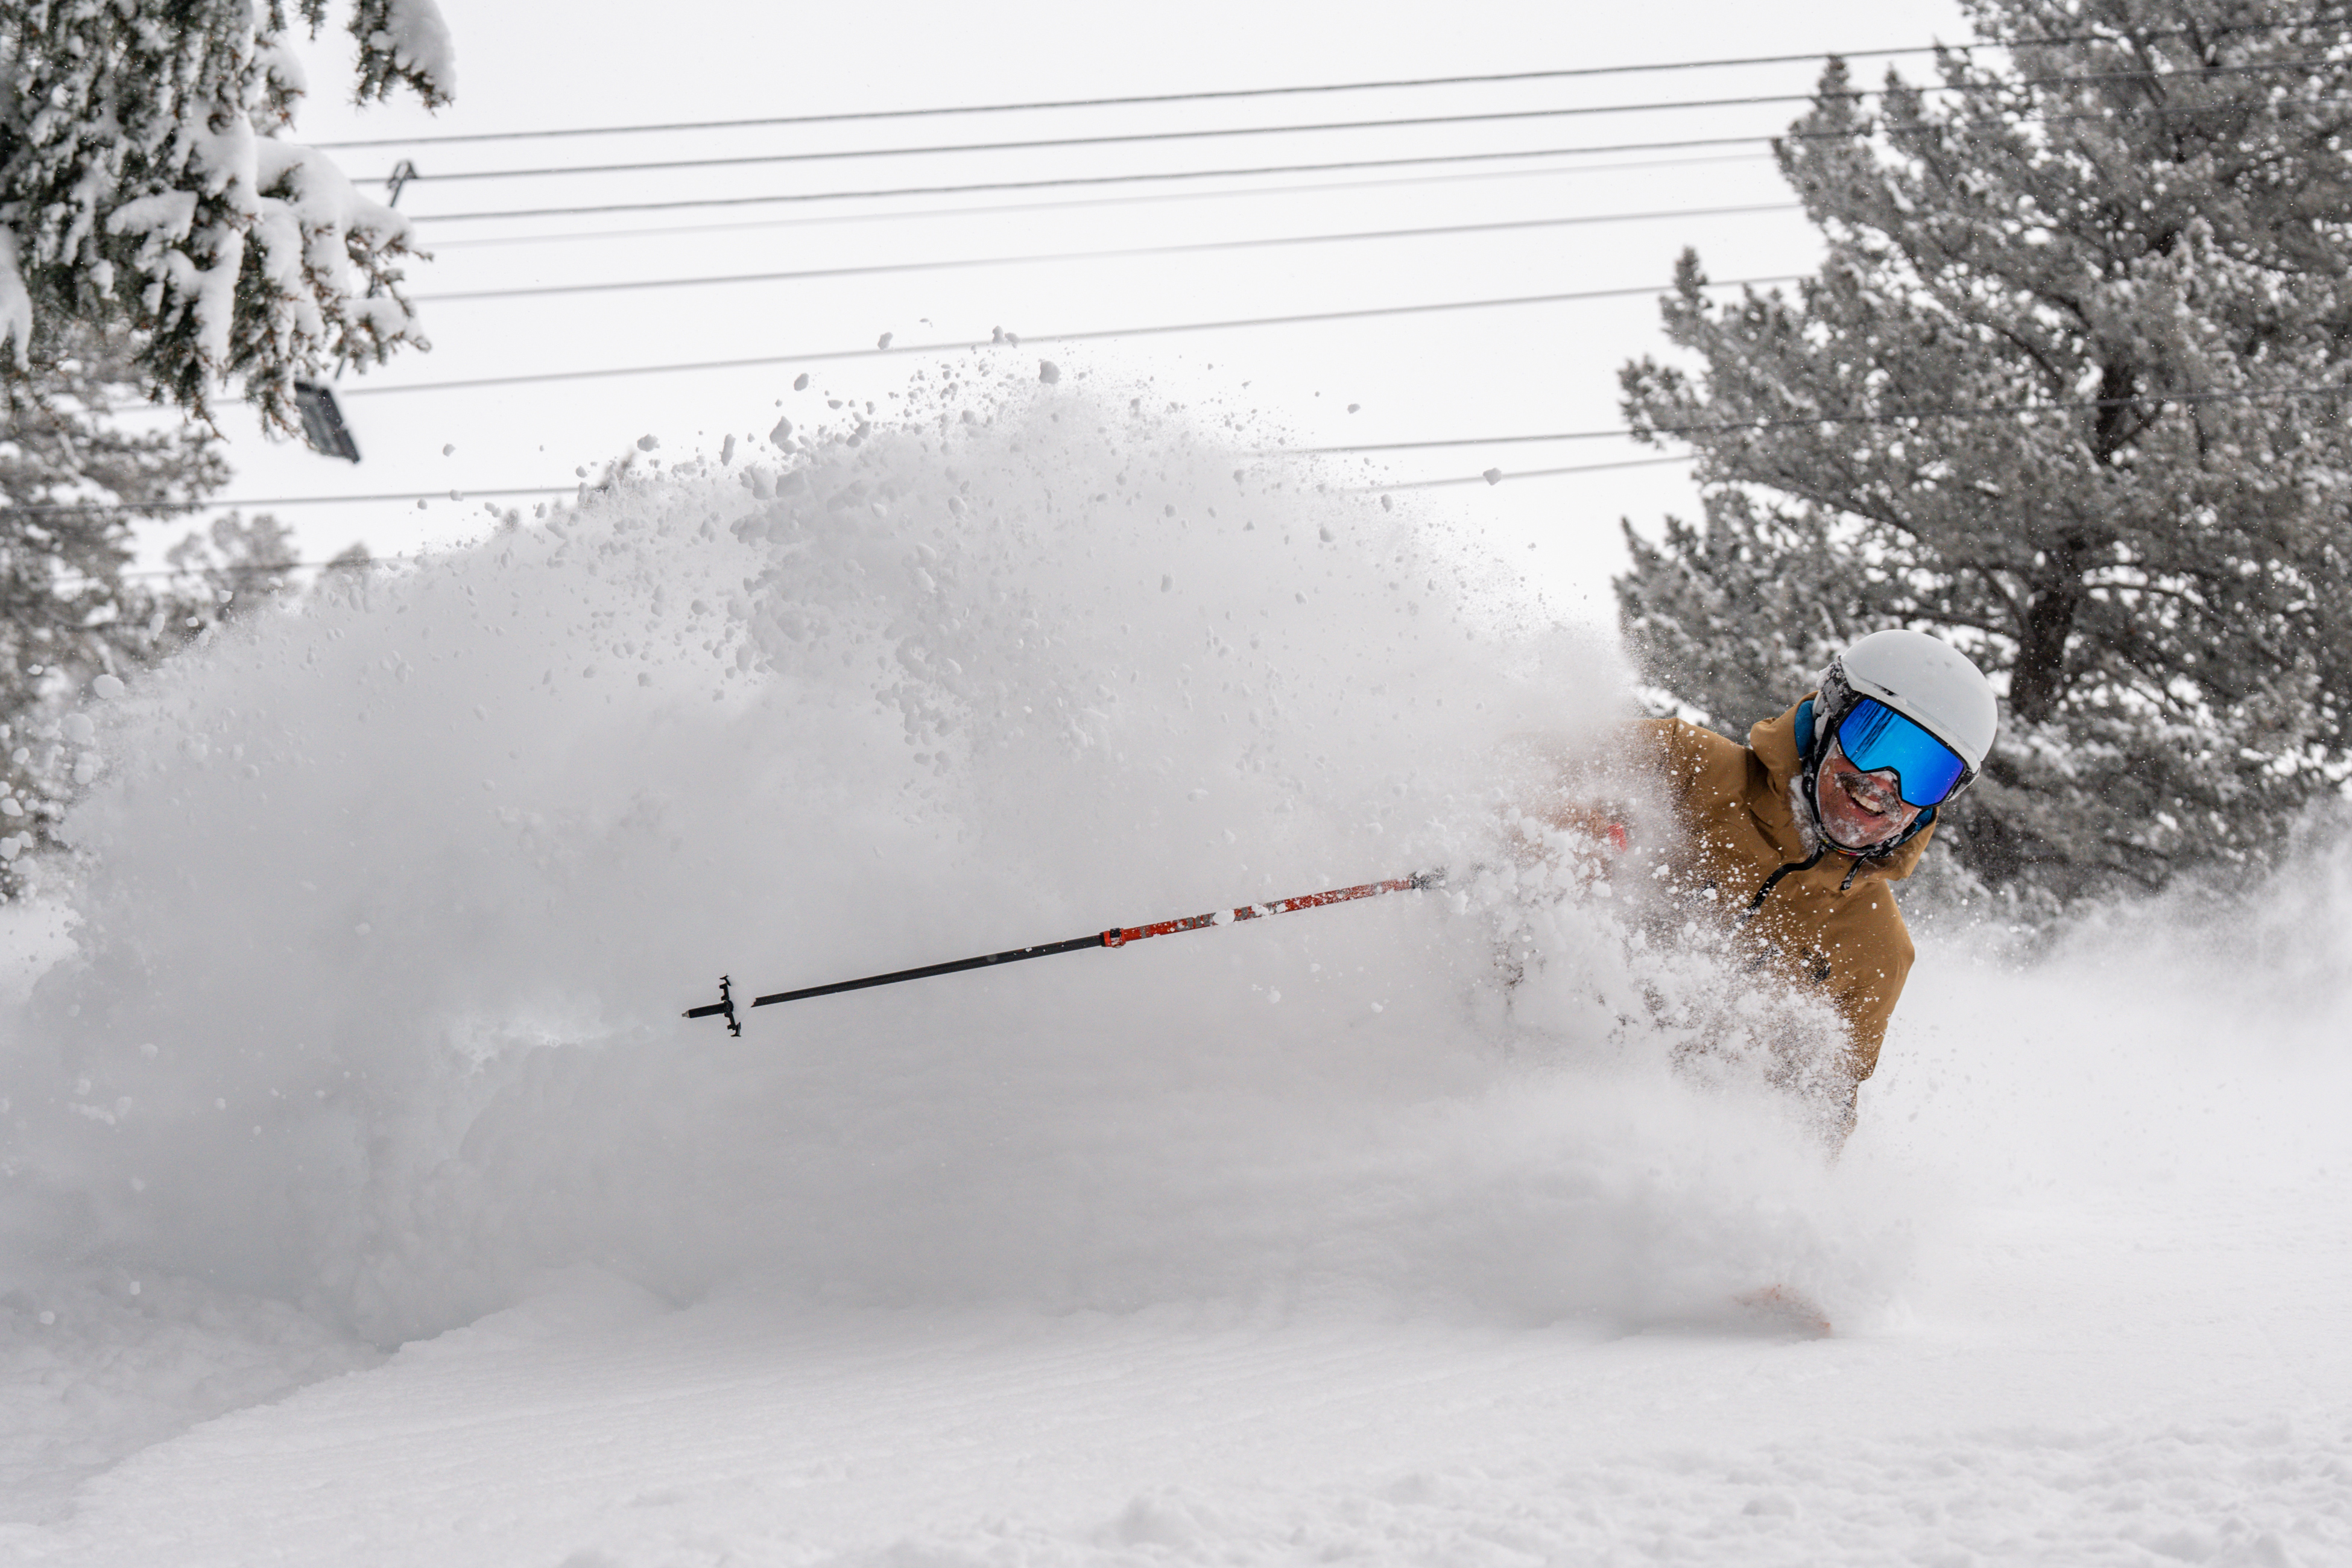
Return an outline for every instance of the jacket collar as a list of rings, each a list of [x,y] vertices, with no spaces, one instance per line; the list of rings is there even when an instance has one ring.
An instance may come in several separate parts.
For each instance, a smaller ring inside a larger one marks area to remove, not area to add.
[[[1748,807],[1785,851],[1801,858],[1805,837],[1791,808],[1791,787],[1804,765],[1796,731],[1796,717],[1809,697],[1775,718],[1757,722],[1748,732],[1748,745],[1767,773],[1769,787],[1759,796],[1752,792]],[[1854,879],[1878,876],[1895,881],[1908,877],[1917,866],[1936,826],[1930,821],[1885,855],[1864,859]],[[1825,859],[1839,866],[1841,878],[1851,864],[1850,858],[1833,848]]]

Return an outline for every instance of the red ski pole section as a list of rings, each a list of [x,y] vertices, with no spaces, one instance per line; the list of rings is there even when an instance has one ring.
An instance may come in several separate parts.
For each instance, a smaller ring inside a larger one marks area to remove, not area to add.
[[[1433,886],[1441,879],[1443,872],[1431,872],[1239,907],[1228,912],[1220,911],[1160,921],[1132,928],[1115,928],[1102,933],[1102,945],[1114,948],[1150,937],[1198,930],[1222,924]]]

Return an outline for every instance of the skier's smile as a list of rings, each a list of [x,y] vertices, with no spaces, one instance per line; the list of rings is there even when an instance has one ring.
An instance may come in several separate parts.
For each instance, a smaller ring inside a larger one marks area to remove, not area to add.
[[[1817,795],[1823,826],[1833,845],[1849,849],[1866,848],[1900,835],[1915,820],[1921,809],[1901,800],[1896,775],[1891,769],[1866,773],[1855,769],[1834,742],[1822,765]]]

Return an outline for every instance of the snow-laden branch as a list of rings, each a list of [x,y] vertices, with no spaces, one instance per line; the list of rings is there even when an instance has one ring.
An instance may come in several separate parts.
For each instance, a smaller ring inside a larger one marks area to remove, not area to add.
[[[211,398],[235,381],[275,424],[293,424],[292,382],[338,361],[377,363],[400,345],[426,346],[400,290],[399,258],[413,253],[407,221],[356,191],[332,160],[284,136],[307,84],[285,41],[289,20],[284,0],[201,0],[171,7],[103,0],[37,0],[0,11],[0,372],[24,374],[39,342],[78,324],[131,337],[135,366],[156,395],[207,416]],[[433,0],[353,0],[350,26],[359,44],[359,96],[367,100],[406,86],[431,106],[447,101],[455,85],[449,34]],[[299,18],[316,31],[328,0],[299,0]]]

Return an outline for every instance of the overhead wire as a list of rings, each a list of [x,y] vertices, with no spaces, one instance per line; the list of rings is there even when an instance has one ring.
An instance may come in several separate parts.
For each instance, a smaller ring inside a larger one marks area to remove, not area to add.
[[[1485,484],[1493,487],[1507,482],[1607,471],[1678,465],[1696,461],[1695,454],[1671,456],[1521,470],[1504,471],[1491,468],[1479,474],[1401,481],[1357,487],[1363,494]]]
[[[1486,86],[1681,70],[1811,62],[1834,55],[1849,60],[1935,52],[1937,45],[1857,51],[1831,51],[1630,66],[1578,68],[1323,84],[1307,84],[957,106],[935,106],[796,115],[494,132],[467,132],[324,142],[314,144],[322,151],[492,142],[595,136],[721,131],[1087,109],[1100,109],[1459,86]]]
[[[2352,383],[2300,387],[2233,389],[2210,392],[2156,392],[2133,395],[2007,405],[1955,405],[1870,413],[1804,416],[1591,430],[1260,449],[1250,455],[1259,458],[1367,454],[1454,447],[1726,433],[1800,426],[1911,424],[1925,421],[2078,412],[2130,405],[2197,405],[2279,397],[2352,395]],[[90,501],[10,505],[0,511],[44,514],[109,511],[213,510],[272,506],[418,501],[446,498],[460,504],[472,500],[575,493],[591,487],[587,480],[569,484],[440,491],[218,499],[201,501],[143,503]],[[1476,475],[1415,480],[1381,481],[1367,489],[1418,489],[1662,466],[1695,461],[1701,454],[1690,453],[1526,470],[1491,468]]]
[[[1828,98],[1857,100],[1885,94],[1884,89],[1853,89],[1827,93],[1816,91],[1626,103],[1571,105],[1239,127],[1202,127],[907,146],[822,149],[680,159],[635,160],[611,163],[439,172],[411,170],[407,182],[430,184],[497,179],[540,178],[835,162],[865,159],[1165,143],[1252,137],[1434,127],[1813,102]],[[2155,82],[2259,73],[2336,63],[2321,59],[2244,64],[2169,71],[2081,73],[1974,84],[1924,84],[1916,90],[1939,93],[2008,89],[2015,86],[2119,81]]]
[[[1967,53],[1979,48],[2010,50],[2112,40],[2112,36],[2093,33],[2042,36],[1949,45],[1936,44],[1857,50],[1817,50],[1786,54],[1358,81],[992,103],[826,112],[814,114],[501,132],[436,133],[319,142],[320,150],[457,144],[889,121],[973,115],[1142,106],[1442,87],[1490,85],[1811,62],[1832,58],[1853,61],[1943,52]],[[2234,32],[2273,32],[2342,20],[2341,14],[2315,13],[2310,16],[2241,26]],[[2191,36],[2192,29],[2163,29],[2142,36],[2156,38]]]
[[[1097,258],[1360,240],[1390,239],[1454,233],[1493,232],[1591,223],[1641,221],[1647,218],[1708,216],[1794,209],[1794,204],[1752,204],[1744,205],[1643,214],[1606,215],[1480,225],[1442,226],[1418,230],[1386,230],[1339,236],[1280,237],[1168,247],[1153,247],[935,262],[873,264],[869,266],[685,279],[642,279],[449,292],[421,297],[420,300],[443,302],[566,295],[652,288],[688,287],[1031,263],[1052,260]],[[758,362],[737,360],[618,371],[575,373],[581,376],[743,367]],[[1277,318],[1260,318],[1246,322],[1191,324],[1078,336],[1139,335],[1172,331],[1208,330],[1224,326],[1277,324]],[[414,390],[467,385],[519,384],[543,377],[520,376],[457,383],[418,384]],[[1348,312],[1288,320],[1343,319]],[[1038,341],[1069,341],[1071,334],[1056,334]],[[409,389],[354,388],[357,393]],[[1480,308],[1480,304],[1465,302],[1449,308]],[[1408,307],[1400,314],[1433,307]]]
[[[1260,449],[1249,455],[1259,458],[1366,454],[1467,447],[1727,433],[1796,426],[1910,424],[1925,421],[2078,412],[2132,405],[2195,405],[2277,397],[2352,396],[2352,383],[2307,386],[2229,389],[2208,392],[2165,391],[2118,396],[2002,405],[1948,405],[1866,413],[1812,415],[1618,428]],[[592,485],[584,479],[570,484],[441,491],[265,497],[147,503],[89,501],[16,504],[0,508],[0,511],[44,514],[109,511],[207,510],[276,506],[433,500],[445,495],[454,502],[580,492]],[[1409,489],[1640,468],[1693,461],[1700,455],[1693,453],[1518,471],[1490,469],[1474,477],[1384,482],[1371,489]]]
[[[183,512],[242,510],[264,507],[409,502],[444,499],[446,492],[404,491],[369,494],[323,494],[249,498],[224,498],[197,501],[143,503],[86,501],[0,507],[0,514],[15,511],[47,515],[116,511],[167,511]],[[1516,479],[1662,466],[1693,461],[1693,456],[1655,457],[1510,473],[1502,477]],[[488,498],[509,499],[567,494],[595,487],[593,480],[568,484],[465,490],[454,499],[462,503]],[[1405,481],[1371,488],[1376,489],[1412,489],[1447,484],[1493,482],[1481,474],[1464,478]],[[125,575],[195,575],[201,569],[170,568],[121,574]],[[287,569],[306,569],[336,564],[331,562],[285,563]]]
[[[1812,132],[1790,130],[1747,134],[1590,145],[1259,165],[1223,169],[1134,172],[1018,180],[600,204],[468,212],[411,215],[417,222],[447,223],[726,207],[1139,184],[1498,162],[1511,160],[1691,150],[1795,141],[1856,139],[1878,133],[1874,126]],[[2113,120],[2121,114],[2162,118],[2226,111],[2232,105],[2142,106],[2129,110],[2013,117],[1969,123],[1961,129],[2005,129],[2023,124],[2056,124]],[[2296,100],[2298,108],[2338,108],[2352,104],[2352,98]]]
[[[1810,101],[1813,94],[1796,93],[1720,100],[1625,105],[1569,106],[1277,125],[1185,129],[877,148],[824,149],[686,159],[651,160],[600,164],[414,173],[408,180],[421,185],[496,179],[537,178],[848,161],[854,159],[940,155],[1179,142],[1219,139],[1508,122],[1626,112],[1654,111]]]
[[[1262,457],[1349,455],[1583,440],[1609,436],[1630,437],[1632,433],[1621,427],[1608,430],[1520,434],[1494,437],[1433,438],[1402,441],[1265,448],[1255,454]]]
[[[2352,383],[2305,386],[2229,389],[2208,392],[2163,391],[2083,399],[2000,405],[1947,405],[1870,412],[1773,416],[1751,420],[1648,425],[1641,428],[1613,427],[1573,431],[1265,449],[1260,456],[1325,456],[1409,451],[1464,447],[1646,437],[1654,435],[1684,437],[1814,426],[1901,425],[1928,420],[2083,412],[2135,405],[2200,405],[2283,397],[2352,395]]]
[[[917,353],[962,353],[994,348],[1341,321],[1494,309],[1512,309],[1660,294],[1661,287],[1654,284],[1602,289],[1447,301],[1062,332],[1003,334],[986,342],[967,340],[901,344],[887,340],[873,348],[516,374],[383,385],[358,384],[343,389],[344,397],[473,389],[628,376],[760,368],[787,364]],[[2223,401],[2250,396],[2342,393],[2341,386],[2200,394],[2169,393],[1987,409],[1969,405],[1965,412],[2048,412],[2150,402]],[[1763,428],[1777,424],[1874,422],[1927,417],[1945,411],[1932,408],[1888,415],[1822,416],[1689,429]],[[1707,282],[1707,289],[1745,288],[1800,281],[1806,274],[1780,274]],[[1600,438],[1626,432],[1603,430],[1515,438],[1568,440]],[[1406,449],[1414,442],[1384,447],[1318,448],[1328,451]],[[1661,433],[1682,433],[1676,427],[1656,426]]]
[[[450,213],[408,213],[413,221],[433,224],[784,205],[1121,185],[1417,167],[1434,167],[1626,152],[1675,151],[1757,144],[1773,138],[1759,134],[1587,147],[1545,148],[1252,165],[1244,167],[1141,172],[741,195],[669,199]]]
[[[1368,493],[1478,484],[1497,485],[1501,482],[1686,464],[1696,460],[1695,455],[1684,454],[1496,473],[1493,470],[1479,474],[1381,483],[1358,488]],[[236,508],[274,504],[323,504],[344,500],[394,500],[413,499],[406,495],[387,496],[281,498],[276,500],[227,500],[206,503],[207,508]],[[507,495],[559,494],[580,488],[576,485],[518,490],[468,492],[468,500],[477,495],[502,494]],[[125,572],[122,575],[193,575],[197,574],[183,567]],[[285,570],[320,569],[339,564],[333,561],[284,563]],[[398,564],[394,559],[371,559],[367,565]]]
[[[1001,342],[953,341],[886,345],[862,349],[559,372],[547,372],[385,385],[354,384],[340,390],[345,398],[657,374],[756,368],[824,361],[918,353],[960,353],[998,346],[1069,342],[1191,332],[1403,317],[1411,315],[1567,303],[1659,294],[1658,284],[1625,288],[1414,304],[1066,332],[1009,334]],[[1786,274],[1731,280],[1709,286],[1722,288],[1793,281],[1801,275]]]
[[[2082,412],[2116,407],[2201,405],[2275,397],[2352,396],[2352,383],[2305,386],[2229,389],[2208,392],[2164,391],[2117,396],[2012,404],[1946,405],[1872,412],[1773,416],[1759,419],[1454,437],[1390,442],[1260,448],[1247,455],[1259,458],[1360,455],[1464,447],[1729,433],[1788,427],[1856,425],[1905,425],[1928,421]],[[446,497],[455,502],[562,493],[585,487],[589,480],[572,484],[473,489],[461,487],[446,491],[268,497],[182,502],[58,502],[0,506],[0,512],[157,511],[288,505],[429,500]],[[1590,471],[1694,460],[1696,453],[1518,473],[1504,477],[1533,477],[1540,473]]]
[[[432,240],[432,252],[491,247],[740,232],[761,229],[908,221],[1179,202],[1232,200],[1339,191],[1381,190],[1412,185],[1543,178],[1763,162],[1769,154],[1750,153],[1552,168],[1512,169],[1254,187],[1234,191],[1155,192],[1133,195],[1087,196],[1060,200],[818,215],[713,224],[593,229]]]
[[[183,512],[276,506],[299,506],[343,503],[415,502],[445,500],[462,504],[478,500],[505,499],[564,493],[580,488],[575,484],[449,490],[323,494],[146,502],[100,501],[47,502],[0,506],[0,515],[14,513],[53,514],[105,511],[148,512]]]
[[[1678,151],[1691,148],[1740,144],[1772,140],[1771,135],[1621,144],[1606,147],[1538,150],[1283,166],[1254,170],[1202,171],[1072,178],[1034,182],[997,182],[957,187],[912,188],[898,192],[815,193],[773,196],[651,204],[614,204],[598,207],[554,208],[511,214],[419,215],[423,221],[458,221],[501,216],[534,216],[607,211],[667,210],[688,206],[737,205],[751,202],[809,201],[886,195],[936,195],[974,191],[1034,188],[1045,185],[1085,185],[1144,179],[1186,179],[1290,173],[1333,172],[1352,169],[1566,156],[1616,152]],[[994,151],[1048,145],[1075,145],[1154,140],[1178,141],[1209,136],[1359,129],[1526,118],[1565,113],[1604,113],[1654,108],[1661,110],[1810,100],[1814,94],[1641,105],[1589,106],[1571,110],[1503,111],[1480,115],[1413,117],[1385,121],[1173,132],[1162,134],[975,144],[961,148],[870,150],[887,156],[933,151]],[[1635,289],[1607,290],[1489,300],[1457,301],[1198,323],[1184,323],[1071,333],[1029,335],[1028,343],[1042,343],[1420,313],[1427,311],[1498,308],[1657,292],[1654,286]],[[1830,416],[1677,427],[1657,427],[1657,434],[1684,434],[1706,431],[1767,428],[1781,425],[1898,422],[1924,418],[2015,413],[2040,413],[2147,402],[2202,402],[2265,395],[2312,395],[2344,393],[2342,386],[2097,400],[2080,403],[2024,405],[1996,408],[1958,406],[1873,416]],[[896,349],[866,349],[832,353],[772,356],[752,359],[532,374],[393,386],[357,386],[345,389],[346,395],[490,386],[634,374],[735,368],[814,360],[864,356],[878,353],[912,353],[952,351],[986,345],[957,344],[910,344]],[[1318,242],[1341,239],[1403,237],[1415,233],[1475,232],[1501,228],[1546,226],[1557,223],[1629,221],[1650,216],[1697,216],[1738,211],[1770,210],[1760,205],[1742,208],[1696,209],[1683,214],[1622,215],[1489,225],[1455,226],[1422,231],[1381,231],[1358,236],[1291,237],[1163,248],[1168,251]],[[531,290],[478,291],[472,295],[444,295],[439,299],[509,297],[521,292],[585,292],[610,288],[659,287],[837,274],[845,268],[811,273],[757,275],[740,279],[694,279],[563,286]],[[1486,79],[1427,79],[1422,82],[1386,84],[1343,84],[1295,90],[1332,91],[1380,85],[1438,85],[1442,80],[1525,79],[1555,75],[1601,75],[1639,69],[1697,68],[1717,64],[1769,63],[1762,58],[1752,61],[1672,62],[1646,68],[1595,68],[1587,71],[1513,73]],[[665,161],[638,165],[617,164],[511,173],[516,175],[614,172],[635,167],[660,169],[760,162],[795,162],[820,157],[848,157],[866,154],[841,153],[783,155],[774,159],[731,159],[710,161]],[[201,503],[208,508],[238,505],[294,505],[344,501],[416,500],[413,494],[357,497],[290,497]],[[1474,437],[1456,441],[1427,441],[1294,449],[1299,454],[1395,451],[1479,444]],[[876,111],[869,114],[815,117],[806,119],[887,119],[1027,107],[1091,107],[1116,100],[1072,100],[1065,105],[997,106],[966,110]],[[1484,438],[1494,443],[1584,439],[1628,436],[1629,431],[1612,430]],[[1523,478],[1691,460],[1681,457],[1529,471],[1509,477]],[[1192,98],[1268,96],[1281,89],[1266,89],[1218,93],[1168,95],[1132,101],[1167,101]],[[471,497],[557,494],[567,486],[468,492]],[[1495,481],[1491,473],[1473,478],[1406,482],[1412,486]],[[987,265],[1044,258],[1004,258],[958,263],[908,264],[931,266]],[[521,139],[537,133],[517,132],[499,135],[441,138],[447,141]],[[2191,105],[2168,110],[2160,106],[2153,112],[2198,113],[2226,106]],[[542,133],[551,135],[605,133],[629,128],[582,128],[576,131]],[[1926,51],[1918,50],[1851,51],[1845,58]],[[1515,170],[1479,177],[1511,177],[1555,171]],[[1738,280],[1720,286],[1789,281],[1789,277]],[[2210,74],[2186,72],[2147,73],[2108,73],[2134,77]],[[2110,116],[2041,116],[2044,122]],[[2343,103],[2342,100],[2304,100],[2309,108]],[[1821,58],[1810,53],[1769,58],[1790,61]],[[503,172],[481,172],[472,175],[443,176],[439,178],[495,177]],[[416,139],[388,139],[375,145],[406,144]],[[1188,195],[1240,195],[1248,193],[1182,193]],[[1080,255],[1139,254],[1127,252],[1076,253]],[[1777,204],[1783,211],[1793,204]],[[672,129],[698,128],[681,124]],[[895,267],[870,270],[899,270]],[[1798,132],[1799,136],[1827,134]]]
[[[412,304],[441,304],[661,289],[793,281],[1055,262],[1182,255],[1339,243],[1366,242],[1800,211],[1801,203],[1778,202],[1631,213],[1584,215],[1352,232],[1267,237],[1163,245],[875,264],[751,273],[614,280],[571,284],[528,285],[411,296]]]
[[[1404,481],[1359,487],[1367,493],[1538,479],[1570,475],[1676,465],[1696,460],[1691,454],[1516,471],[1489,477],[1491,473]],[[175,503],[173,510],[241,510],[251,507],[397,501],[436,499],[431,496],[403,492],[392,494],[355,496],[320,495],[299,497],[226,499],[201,502]],[[408,563],[410,557],[371,557],[362,562],[300,561],[248,565],[213,566],[211,570],[236,573],[318,570],[360,564],[371,568]],[[467,492],[467,499],[493,495],[506,497],[562,494],[585,488],[578,484]],[[49,512],[151,510],[122,503],[68,503],[43,507],[0,509]],[[201,576],[206,567],[176,567],[129,569],[118,574],[128,577]]]

